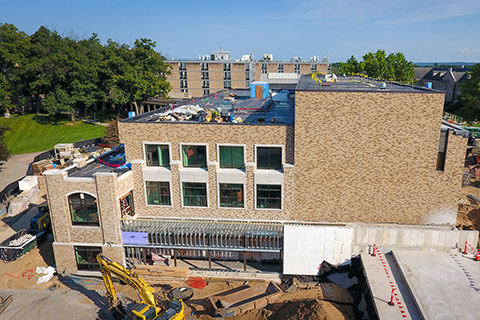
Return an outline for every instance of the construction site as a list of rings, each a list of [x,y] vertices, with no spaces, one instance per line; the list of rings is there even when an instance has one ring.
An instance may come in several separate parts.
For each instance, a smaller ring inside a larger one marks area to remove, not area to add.
[[[252,83],[250,90],[226,90],[122,120],[119,124],[120,146],[105,146],[96,141],[59,145],[33,162],[29,174],[18,182],[18,191],[7,193],[0,226],[1,289],[0,319],[27,317],[33,319],[110,319],[114,318],[161,319],[447,319],[462,313],[465,319],[475,319],[480,309],[480,256],[478,249],[480,222],[480,178],[472,161],[480,154],[480,144],[467,129],[452,121],[442,120],[444,94],[435,90],[354,77],[327,76],[323,79],[301,75],[294,89],[270,90],[268,82]]]

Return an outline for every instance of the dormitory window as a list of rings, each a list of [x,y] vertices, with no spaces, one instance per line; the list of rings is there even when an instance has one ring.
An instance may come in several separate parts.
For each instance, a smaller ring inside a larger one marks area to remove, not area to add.
[[[134,216],[133,198],[133,194],[131,190],[129,193],[122,197],[120,199],[121,217],[124,218],[128,216]]]
[[[179,74],[179,78],[182,80],[186,80],[187,78],[187,72],[185,71],[180,71]]]
[[[231,80],[231,72],[227,71],[229,72],[224,72],[224,80]]]
[[[209,89],[209,81],[207,80],[203,80],[202,83],[202,88],[205,89]]]
[[[87,194],[81,193],[76,193],[68,196],[68,200],[72,219],[72,225],[99,226],[99,221],[97,205],[97,201],[94,197]]]
[[[244,168],[244,150],[243,146],[219,146],[220,168],[238,168],[236,169]]]
[[[224,63],[223,66],[223,71],[231,71],[231,68],[230,63]]]
[[[244,207],[243,190],[243,184],[227,184],[219,183],[220,201],[220,207]]]
[[[231,87],[231,80],[225,80],[224,83],[224,89],[230,89]]]
[[[203,92],[204,95],[209,95],[210,93],[209,89],[204,89]]]
[[[179,70],[184,71],[186,71],[186,63],[178,63],[179,69]]]
[[[257,147],[257,169],[267,169],[280,170],[282,167],[282,147]]]
[[[208,63],[201,63],[201,70],[204,71],[208,71],[209,69]]]
[[[183,202],[184,206],[207,207],[207,192],[206,183],[191,183],[183,182]]]
[[[250,71],[250,67],[249,63],[246,63],[245,66],[245,71],[248,72]]]
[[[257,196],[256,205],[257,209],[281,209],[281,185],[262,185],[260,184],[256,186],[257,192]]]
[[[296,74],[300,74],[300,64],[294,64],[294,71]]]
[[[170,190],[170,186],[168,181],[146,181],[147,205],[171,205]]]
[[[448,141],[448,131],[441,131],[437,157],[436,170],[439,171],[444,171],[445,168],[446,156]]]
[[[187,80],[180,80],[180,84],[181,92],[188,92],[188,89]]]
[[[317,65],[316,64],[312,64],[311,67],[311,72],[316,72],[317,70]]]
[[[100,253],[102,253],[101,247],[74,246],[75,254],[76,258],[77,268],[80,271],[99,271],[100,269],[96,257]]]
[[[168,167],[170,162],[169,147],[168,145],[145,144],[146,162],[146,166],[153,166]]]
[[[284,65],[282,64],[278,64],[278,73],[283,73],[284,71]]]
[[[266,74],[267,72],[267,65],[266,63],[262,63],[261,68],[261,72],[262,74]]]
[[[196,145],[182,145],[183,167],[192,167],[207,168],[207,157],[206,146]]]
[[[207,72],[201,72],[201,76],[203,80],[208,80],[209,78],[209,73]]]

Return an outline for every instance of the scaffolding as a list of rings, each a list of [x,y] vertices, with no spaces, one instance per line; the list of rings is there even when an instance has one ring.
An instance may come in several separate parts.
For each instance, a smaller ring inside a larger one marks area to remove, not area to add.
[[[283,225],[279,223],[263,223],[220,221],[188,220],[168,220],[146,219],[137,219],[135,220],[122,220],[121,227],[123,232],[143,232],[148,233],[148,238],[149,246],[157,248],[182,249],[244,251],[267,252],[280,252],[283,247]]]

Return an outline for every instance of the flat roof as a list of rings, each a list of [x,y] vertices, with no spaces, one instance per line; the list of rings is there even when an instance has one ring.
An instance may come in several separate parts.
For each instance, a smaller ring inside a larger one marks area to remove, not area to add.
[[[256,124],[260,125],[271,124],[294,125],[294,106],[293,91],[286,91],[275,92],[272,96],[265,99],[256,99],[250,98],[250,89],[230,89],[215,93],[199,98],[188,100],[179,104],[164,107],[130,118],[122,120],[122,122],[129,123],[193,123],[238,124]],[[211,112],[218,113],[222,116],[222,122],[206,122],[206,115]],[[232,115],[234,117],[234,121],[229,120]]]
[[[116,172],[114,168],[99,163],[95,161],[94,161],[80,168],[73,168],[69,170],[68,171],[68,177],[93,177],[94,174],[100,172]],[[120,172],[117,172],[117,176],[118,174]]]
[[[296,91],[333,91],[356,92],[386,92],[409,93],[444,93],[442,92],[422,87],[408,85],[392,82],[385,82],[362,77],[340,76],[337,77],[337,82],[317,82],[309,75],[302,75],[296,87]],[[384,88],[382,88],[382,84],[386,84]],[[318,79],[322,79],[320,75]]]
[[[191,63],[283,63],[290,64],[288,63],[297,64],[318,64],[316,65],[322,64],[327,65],[330,64],[326,62],[312,61],[296,61],[274,60],[267,60],[269,61],[261,60],[253,60],[247,61],[235,60],[229,59],[231,60],[205,60],[185,59],[177,59],[173,60],[165,60],[165,62],[170,63],[176,63],[180,62]]]

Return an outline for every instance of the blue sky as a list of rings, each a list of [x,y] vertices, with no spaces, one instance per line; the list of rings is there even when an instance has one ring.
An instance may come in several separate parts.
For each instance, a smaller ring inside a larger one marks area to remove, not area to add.
[[[328,56],[330,61],[343,61],[352,54],[360,58],[363,53],[383,48],[388,52],[404,52],[408,59],[414,61],[455,61],[480,62],[480,0],[374,0],[340,0],[214,1],[143,1],[106,1],[98,0],[64,1],[2,0],[0,4],[0,22],[12,23],[29,34],[34,33],[42,24],[64,35],[76,34],[81,37],[87,37],[95,31],[103,41],[110,39],[131,44],[136,38],[147,37],[157,42],[157,49],[168,58],[197,58],[199,54],[207,54],[222,47],[231,52],[232,57],[239,57],[243,54],[252,53],[257,59],[264,53],[273,53],[275,59],[287,59],[298,55],[308,60],[312,55]]]

